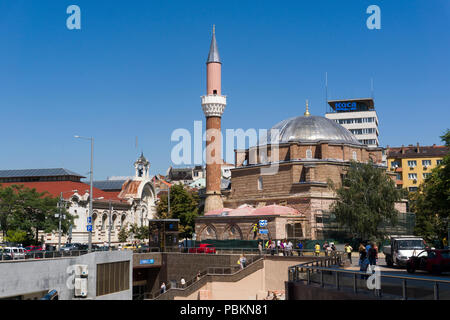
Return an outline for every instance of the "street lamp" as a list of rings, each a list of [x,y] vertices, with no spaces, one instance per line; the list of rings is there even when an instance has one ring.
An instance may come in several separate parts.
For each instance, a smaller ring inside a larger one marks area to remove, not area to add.
[[[93,154],[94,138],[92,137],[84,137],[76,135],[73,137],[91,141],[91,152],[90,173],[90,192],[89,199],[90,197],[89,208],[89,215],[90,221],[92,219],[93,209]],[[92,229],[90,229],[88,236],[88,252],[92,252]]]
[[[65,220],[65,215],[62,214],[62,209],[64,201],[63,197],[63,193],[69,193],[77,192],[77,190],[70,190],[72,191],[68,191],[60,192],[60,197],[58,203],[59,210],[59,214],[55,214],[55,217],[59,218],[59,232],[58,247],[58,251],[60,250],[61,242],[61,236],[62,232],[61,227],[63,217]]]

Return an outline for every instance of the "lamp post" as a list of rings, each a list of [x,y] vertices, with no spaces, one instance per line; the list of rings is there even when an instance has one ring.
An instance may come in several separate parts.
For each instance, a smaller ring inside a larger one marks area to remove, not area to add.
[[[60,197],[58,202],[59,212],[58,214],[54,214],[56,215],[54,216],[59,218],[59,228],[58,247],[58,251],[60,250],[61,244],[61,239],[62,231],[61,226],[63,217],[65,220],[65,215],[62,214],[62,208],[64,204],[63,193],[73,192],[77,192],[77,190],[72,190],[70,191],[60,192]]]
[[[76,135],[73,137],[88,140],[90,140],[91,144],[91,151],[90,172],[90,192],[89,196],[90,200],[89,205],[89,218],[92,219],[93,209],[93,154],[94,138],[92,137],[84,137]],[[89,232],[88,237],[88,252],[92,252],[92,228]]]

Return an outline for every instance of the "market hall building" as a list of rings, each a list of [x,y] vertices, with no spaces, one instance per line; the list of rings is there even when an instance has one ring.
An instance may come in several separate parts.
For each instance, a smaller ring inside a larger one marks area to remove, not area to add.
[[[154,184],[149,175],[150,163],[142,154],[134,164],[135,175],[122,181],[116,180],[97,181],[93,183],[92,243],[102,245],[109,240],[109,228],[111,224],[111,240],[112,244],[119,242],[118,235],[121,229],[132,224],[143,225],[148,225],[148,219],[152,219],[156,213],[156,195]],[[15,185],[22,185],[27,188],[34,189],[39,192],[46,192],[53,197],[62,197],[70,214],[77,216],[69,234],[63,235],[61,243],[88,243],[87,220],[89,213],[90,185],[81,181],[85,177],[72,171],[62,168],[49,169],[0,170],[0,188]],[[39,232],[39,239],[47,244],[58,245],[58,229],[51,233]],[[0,241],[3,241],[1,232]]]

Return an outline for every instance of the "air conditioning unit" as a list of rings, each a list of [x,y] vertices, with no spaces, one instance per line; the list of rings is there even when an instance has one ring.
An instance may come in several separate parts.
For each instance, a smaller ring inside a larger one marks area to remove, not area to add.
[[[74,282],[75,287],[75,291],[74,293],[75,297],[87,297],[88,292],[87,289],[87,278],[75,278],[75,284]]]
[[[88,265],[75,265],[75,276],[78,277],[84,277],[88,276]]]

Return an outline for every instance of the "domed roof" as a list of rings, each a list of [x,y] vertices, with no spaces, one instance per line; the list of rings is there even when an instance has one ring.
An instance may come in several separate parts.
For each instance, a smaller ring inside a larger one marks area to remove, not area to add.
[[[361,144],[351,132],[336,122],[327,118],[318,116],[306,116],[300,116],[287,119],[280,122],[271,128],[274,129],[279,129],[279,137],[274,137],[274,141],[271,140],[270,135],[270,130],[268,133],[268,140],[273,142],[278,141],[278,143],[282,143],[292,141],[306,142],[329,141],[361,145]]]

